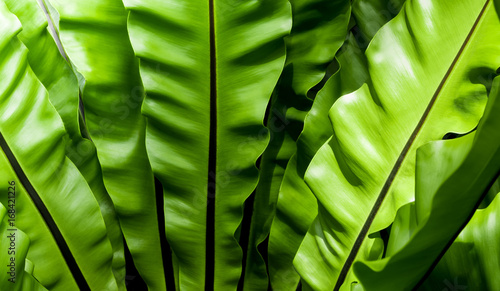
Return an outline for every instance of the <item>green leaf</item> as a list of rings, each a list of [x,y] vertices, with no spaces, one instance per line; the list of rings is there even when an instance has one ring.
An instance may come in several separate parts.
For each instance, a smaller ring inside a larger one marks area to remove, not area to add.
[[[497,195],[492,202],[487,208],[477,210],[472,218],[456,239],[419,290],[434,290],[437,288],[443,289],[452,286],[463,286],[470,290],[496,290],[500,289],[500,282],[498,282],[500,266],[500,233],[497,231],[500,227],[500,195]]]
[[[1,193],[7,193],[14,181],[16,196],[15,207],[16,215],[15,227],[23,230],[31,238],[31,246],[27,257],[36,267],[33,271],[33,276],[49,290],[73,290],[77,289],[116,290],[118,286],[112,270],[113,252],[99,207],[87,183],[76,167],[65,155],[66,142],[64,138],[66,134],[61,120],[56,111],[49,101],[46,91],[28,65],[27,50],[17,38],[21,26],[17,18],[10,12],[2,1],[0,7],[0,74],[2,81],[0,85],[0,176],[4,181],[0,187]],[[0,202],[5,205],[9,205],[7,195],[0,195]]]
[[[78,71],[85,79],[82,92],[86,121],[90,136],[95,144],[99,160],[101,164],[104,183],[115,206],[124,236],[138,271],[151,290],[165,290],[165,283],[157,218],[153,176],[146,151],[145,140],[145,132],[146,122],[140,111],[144,93],[137,62],[127,33],[127,12],[120,0],[68,1],[52,0],[51,3],[58,13],[53,19],[59,19],[58,25],[62,44],[70,59]]]
[[[416,164],[416,181],[415,202],[401,208],[391,231],[386,257],[381,260],[355,262],[354,269],[357,277],[366,290],[390,290],[404,286],[408,291],[421,279],[449,242],[452,242],[471,217],[489,186],[500,175],[500,133],[497,129],[500,125],[500,78],[496,77],[496,87],[492,92],[484,115],[476,132],[453,140],[431,142],[423,146],[417,151]],[[488,237],[471,235],[487,246]],[[470,228],[475,226],[477,218],[473,219]],[[498,264],[498,257],[492,260],[493,265]],[[480,288],[470,288],[474,290],[491,290]],[[490,222],[484,226],[487,230],[490,226]],[[488,256],[494,255],[494,247]],[[466,237],[468,231],[464,230]]]
[[[291,22],[290,8],[288,1],[234,1],[220,0],[201,3],[190,1],[160,1],[128,0],[124,3],[130,11],[129,32],[136,54],[141,60],[141,73],[147,93],[142,112],[148,117],[147,146],[155,174],[163,184],[165,203],[166,236],[172,248],[177,288],[189,290],[200,290],[204,288],[219,290],[235,290],[241,274],[242,252],[238,242],[244,202],[256,187],[258,175],[255,162],[268,143],[268,132],[262,125],[267,104],[285,62],[285,49],[283,37],[289,33]]]
[[[322,90],[317,94],[312,108],[305,120],[305,126],[297,142],[297,152],[288,163],[280,190],[276,216],[272,226],[269,244],[269,268],[273,290],[288,290],[297,285],[299,278],[293,268],[292,261],[307,230],[317,213],[317,207],[315,198],[303,180],[304,173],[313,155],[332,134],[331,127],[328,118],[328,110],[337,98],[358,88],[367,77],[365,60],[351,33],[346,43],[337,56],[337,60],[341,68],[329,79]]]
[[[28,0],[4,0],[7,6],[19,19],[23,27],[18,37],[25,44],[29,51],[28,56],[28,61],[34,72],[47,90],[49,95],[49,99],[60,115],[70,139],[66,149],[66,154],[80,171],[87,181],[100,206],[102,215],[105,220],[108,233],[114,252],[114,259],[113,263],[114,271],[121,289],[125,289],[125,264],[123,238],[113,204],[103,184],[101,168],[97,156],[95,148],[92,142],[82,137],[79,129],[86,124],[79,124],[79,89],[77,79],[70,66],[61,54],[55,42],[50,33],[47,16],[44,12],[43,2]]]
[[[352,7],[353,14],[360,32],[358,39],[359,44],[364,51],[371,40],[382,26],[392,19],[398,14],[406,0],[379,0],[375,1],[365,0],[353,0]]]
[[[488,207],[488,206],[495,198],[500,191],[500,179],[497,179],[493,184],[486,195],[481,202],[480,206],[478,207],[482,209]]]
[[[71,136],[80,134],[80,127],[78,123],[78,85],[77,80],[70,67],[65,61],[58,48],[49,31],[48,21],[39,2],[32,0],[23,0],[19,1],[9,0],[3,0],[11,12],[17,16],[23,27],[18,37],[29,50],[28,59],[30,66],[42,83],[46,87],[49,94],[49,98],[63,120],[66,129]]]
[[[9,227],[8,214],[14,213],[12,210],[8,211],[0,202],[0,234],[2,238],[0,245],[2,252],[0,252],[0,262],[2,266],[6,266],[5,271],[0,273],[0,290],[23,291],[47,291],[32,275],[34,267],[32,263],[25,258],[29,249],[30,241],[27,235],[19,229]]]
[[[371,80],[354,93],[341,97],[332,107],[329,113],[334,135],[315,155],[305,175],[305,180],[318,200],[318,217],[310,228],[293,263],[307,288],[323,290],[333,288],[338,290],[352,270],[352,263],[359,257],[378,257],[380,249],[377,240],[366,240],[367,236],[385,228],[392,223],[398,208],[414,199],[415,152],[417,148],[429,141],[440,139],[449,132],[467,132],[475,127],[483,111],[487,93],[486,87],[475,79],[496,71],[500,62],[500,50],[498,20],[491,1],[462,1],[459,6],[444,0],[431,2],[421,0],[406,2],[400,14],[377,32],[366,52]],[[346,282],[342,288],[350,288],[350,282]]]
[[[283,94],[292,92],[299,96],[306,97],[313,86],[317,84],[324,78],[326,69],[345,39],[351,11],[349,1],[343,0],[335,0],[331,1],[319,0],[291,0],[293,23],[292,29],[290,35],[285,38],[286,42],[287,52],[285,67],[280,86],[285,87],[287,91],[280,92]]]
[[[316,97],[314,105],[305,122],[305,126],[297,143],[297,155],[292,156],[287,166],[281,187],[277,206],[278,210],[271,232],[269,248],[269,255],[271,280],[274,288],[287,290],[298,283],[299,277],[292,265],[293,259],[309,227],[317,214],[317,206],[316,199],[304,181],[304,174],[314,154],[333,134],[328,117],[328,112],[333,103],[341,96],[353,92],[369,79],[367,69],[366,58],[358,44],[366,46],[362,41],[368,41],[372,38],[355,36],[351,32],[341,50],[337,55],[337,60],[340,66],[339,71],[333,75]],[[393,11],[397,8],[390,5],[389,1],[382,0],[378,1],[355,1],[352,6],[353,14],[357,16],[358,10],[370,12],[369,17],[362,18],[357,21],[361,27],[368,26],[373,30],[377,30],[394,16],[394,14],[387,15],[385,10],[370,10],[371,5],[382,7],[386,6]],[[379,19],[376,23],[371,22],[372,18]],[[300,209],[296,208],[300,205]]]
[[[292,3],[293,24],[291,34],[286,37],[287,56],[284,69],[272,98],[266,126],[270,132],[270,141],[261,159],[259,183],[255,192],[244,280],[244,290],[262,290],[267,289],[269,283],[264,253],[260,253],[259,248],[267,250],[267,244],[263,243],[268,236],[275,211],[279,190],[287,163],[296,150],[296,141],[302,129],[305,115],[311,107],[311,101],[307,96],[311,89],[323,79],[328,66],[345,39],[350,13],[350,1],[342,0],[331,1],[319,0],[311,1],[295,0]],[[269,265],[276,264],[273,259]]]

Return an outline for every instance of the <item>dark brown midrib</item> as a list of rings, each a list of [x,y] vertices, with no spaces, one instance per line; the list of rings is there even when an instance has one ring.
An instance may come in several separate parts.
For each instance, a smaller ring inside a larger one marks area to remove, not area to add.
[[[50,213],[21,167],[7,143],[2,134],[0,132],[0,147],[4,152],[19,180],[32,200],[50,231],[67,265],[74,279],[80,290],[91,290],[81,271],[62,234],[56,224]]]
[[[163,185],[160,180],[155,177],[154,179],[155,191],[157,220],[160,240],[162,259],[163,266],[164,270],[164,275],[166,287],[168,291],[176,290],[175,283],[175,272],[173,267],[172,256],[172,250],[168,241],[166,237],[165,216],[164,201],[165,197],[164,196]],[[134,266],[133,259],[130,265]]]
[[[490,1],[491,0],[487,0],[460,49],[449,68],[435,92],[428,105],[419,122],[406,143],[387,179],[381,190],[377,199],[369,215],[356,239],[353,247],[346,260],[340,273],[333,291],[338,291],[344,282],[346,277],[363,242],[375,217],[383,202],[398,172],[417,136],[423,126],[441,91],[457,63],[470,40]]]
[[[215,215],[216,181],[216,158],[217,136],[217,85],[216,56],[215,33],[215,29],[214,0],[209,0],[210,50],[210,124],[209,147],[208,173],[207,184],[207,205],[206,228],[206,248],[205,271],[205,290],[214,290],[215,246]]]

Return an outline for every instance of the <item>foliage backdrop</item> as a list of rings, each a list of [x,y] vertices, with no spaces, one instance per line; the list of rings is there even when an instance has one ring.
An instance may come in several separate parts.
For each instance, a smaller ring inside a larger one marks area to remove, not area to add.
[[[255,0],[247,1],[225,0],[47,0],[0,0],[0,232],[1,290],[457,290],[500,290],[499,182],[500,164],[500,0]]]

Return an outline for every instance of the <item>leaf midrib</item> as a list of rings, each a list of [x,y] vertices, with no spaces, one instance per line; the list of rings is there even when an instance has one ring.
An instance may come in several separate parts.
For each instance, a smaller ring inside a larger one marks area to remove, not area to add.
[[[214,0],[209,0],[209,23],[210,69],[210,116],[208,169],[207,186],[207,204],[206,227],[206,233],[205,278],[205,290],[213,290],[214,286],[215,266],[215,209],[216,187],[216,166],[217,132],[217,73],[216,66],[217,62],[216,57],[215,30],[215,21]]]
[[[476,20],[463,43],[461,47],[439,85],[430,101],[419,122],[410,136],[399,156],[383,186],[362,228],[355,241],[354,245],[345,262],[342,268],[333,291],[338,291],[344,282],[367,234],[385,198],[397,175],[415,140],[423,126],[444,86],[454,69],[457,63],[471,39],[491,0],[486,0],[484,5]]]

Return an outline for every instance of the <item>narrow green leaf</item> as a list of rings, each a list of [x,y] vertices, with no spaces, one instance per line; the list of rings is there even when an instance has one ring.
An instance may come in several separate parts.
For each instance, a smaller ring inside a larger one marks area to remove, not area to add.
[[[50,22],[42,7],[43,3],[31,0],[4,0],[7,6],[19,19],[24,28],[18,36],[28,49],[28,61],[35,74],[47,90],[49,98],[61,117],[69,137],[69,143],[66,148],[66,154],[77,167],[88,182],[100,206],[102,214],[105,220],[108,233],[114,252],[113,268],[121,289],[125,290],[125,264],[123,238],[114,207],[112,202],[103,183],[101,170],[94,144],[90,141],[83,138],[80,132],[80,127],[85,125],[79,125],[79,91],[78,82],[70,66],[61,54],[49,31],[48,21]]]
[[[294,269],[292,263],[293,259],[308,228],[317,214],[316,199],[303,180],[304,173],[313,155],[332,134],[330,123],[328,119],[328,111],[336,99],[359,88],[368,77],[366,70],[366,60],[351,33],[346,43],[337,56],[337,60],[341,68],[329,79],[322,90],[317,94],[312,108],[305,120],[305,126],[297,142],[297,152],[288,163],[280,190],[276,216],[271,231],[269,246],[269,265],[272,287],[277,290],[287,290],[297,285],[299,278]]]
[[[15,226],[24,231],[31,239],[31,246],[27,258],[37,266],[33,271],[33,276],[49,290],[70,290],[79,289],[114,290],[118,289],[116,280],[112,271],[113,252],[99,207],[87,183],[76,167],[65,155],[66,142],[64,138],[66,134],[61,120],[56,111],[49,101],[46,91],[28,65],[28,51],[16,37],[22,28],[17,18],[0,2],[0,74],[1,78],[0,89],[0,176],[4,182],[0,187],[2,193],[8,193],[9,181],[14,181],[16,185],[16,200],[15,205],[16,217]],[[8,205],[8,195],[0,195],[0,203]],[[81,217],[85,217],[84,224]]]
[[[268,288],[269,281],[266,264],[263,257],[267,255],[259,253],[259,246],[267,250],[267,245],[263,243],[268,236],[275,211],[279,190],[287,163],[296,150],[296,141],[302,129],[305,116],[313,104],[307,95],[325,76],[329,64],[344,41],[346,36],[350,13],[350,2],[345,0],[326,1],[322,0],[309,1],[295,0],[292,3],[293,24],[291,34],[286,37],[287,56],[284,70],[281,76],[272,98],[267,123],[271,138],[266,150],[262,156],[260,167],[260,179],[255,193],[244,280],[244,290],[263,290]],[[271,259],[270,265],[281,264]]]
[[[105,186],[115,206],[124,236],[139,273],[151,290],[165,290],[165,282],[157,218],[153,176],[146,151],[145,140],[145,119],[140,112],[144,92],[138,69],[138,61],[134,55],[127,32],[127,12],[120,0],[69,1],[51,0],[50,2],[57,11],[59,15],[52,15],[52,19],[59,19],[58,23],[61,42],[68,56],[78,71],[85,78],[82,91],[82,97],[85,108],[85,118],[90,135],[96,146]]]

